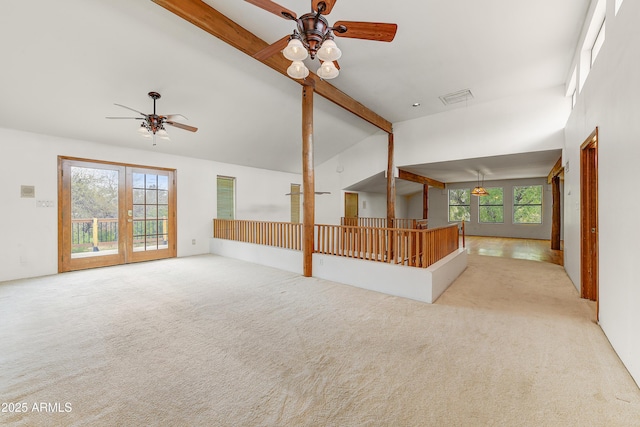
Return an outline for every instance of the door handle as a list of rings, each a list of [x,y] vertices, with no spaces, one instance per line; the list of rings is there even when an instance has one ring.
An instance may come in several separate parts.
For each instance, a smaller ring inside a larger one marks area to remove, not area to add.
[[[132,210],[128,210],[127,212],[129,217],[133,216],[132,215]]]
[[[131,223],[132,221],[132,219],[128,219],[127,222]]]

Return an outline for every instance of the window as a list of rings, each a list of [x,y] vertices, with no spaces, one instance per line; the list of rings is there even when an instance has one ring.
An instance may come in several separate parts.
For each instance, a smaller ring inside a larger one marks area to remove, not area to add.
[[[571,96],[572,108],[572,110],[575,106],[577,98],[577,65],[573,70],[571,77],[567,84],[566,91],[566,96]]]
[[[470,221],[470,189],[449,189],[449,222],[466,221]]]
[[[542,185],[535,185],[533,186],[515,186],[513,193],[513,222],[516,224],[542,224]]]
[[[291,223],[300,223],[300,206],[301,184],[291,184],[290,188],[291,198],[290,212],[291,214]]]
[[[578,94],[583,88],[587,78],[599,52],[605,40],[605,28],[606,8],[607,0],[594,0],[592,3],[593,8],[586,29],[579,55],[579,79]]]
[[[504,217],[503,194],[503,188],[485,188],[489,194],[486,196],[479,197],[479,223],[504,223]]]
[[[603,21],[601,26],[598,32],[592,47],[591,50],[591,67],[592,67],[601,48],[605,40],[605,29],[606,21]]]
[[[217,219],[234,219],[235,215],[235,178],[222,176],[217,176]]]

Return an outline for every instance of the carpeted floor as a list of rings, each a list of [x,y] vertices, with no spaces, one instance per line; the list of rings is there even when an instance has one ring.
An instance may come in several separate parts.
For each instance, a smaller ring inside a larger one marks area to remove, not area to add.
[[[0,421],[0,425],[191,426],[640,426],[640,392],[597,326],[587,303],[580,299],[561,266],[539,262],[469,255],[469,267],[435,304],[430,305],[220,257],[207,255],[71,273],[0,284]]]

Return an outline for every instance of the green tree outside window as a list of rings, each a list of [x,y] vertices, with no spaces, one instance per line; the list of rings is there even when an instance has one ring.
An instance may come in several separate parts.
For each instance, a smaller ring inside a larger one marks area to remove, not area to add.
[[[542,224],[542,185],[535,185],[533,186],[514,186],[513,213],[513,220],[515,224]]]
[[[470,189],[449,189],[449,222],[470,221]]]
[[[503,188],[495,187],[497,188],[485,188],[489,194],[486,196],[479,197],[479,223],[504,223],[504,217],[503,194]]]

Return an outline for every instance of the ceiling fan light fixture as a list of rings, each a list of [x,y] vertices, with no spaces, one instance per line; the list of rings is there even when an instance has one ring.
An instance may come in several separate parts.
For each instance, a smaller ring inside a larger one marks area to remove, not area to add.
[[[297,60],[292,62],[292,63],[287,69],[287,73],[291,78],[298,79],[304,79],[309,75],[309,71],[302,61]]]
[[[333,39],[329,39],[324,41],[321,47],[317,52],[317,56],[321,61],[330,62],[338,60],[341,56],[342,52],[337,46]]]
[[[156,133],[161,139],[168,140],[170,139],[168,133],[164,128],[160,128]]]
[[[320,66],[317,71],[317,75],[321,78],[325,80],[333,79],[339,75],[339,71],[335,65],[332,61],[325,61]]]
[[[308,51],[303,45],[300,39],[296,38],[292,38],[289,42],[287,46],[282,52],[285,57],[286,58],[292,61],[302,61],[308,57]]]
[[[141,125],[138,129],[139,134],[144,137],[148,136],[149,132],[147,128],[144,123],[141,123]]]

